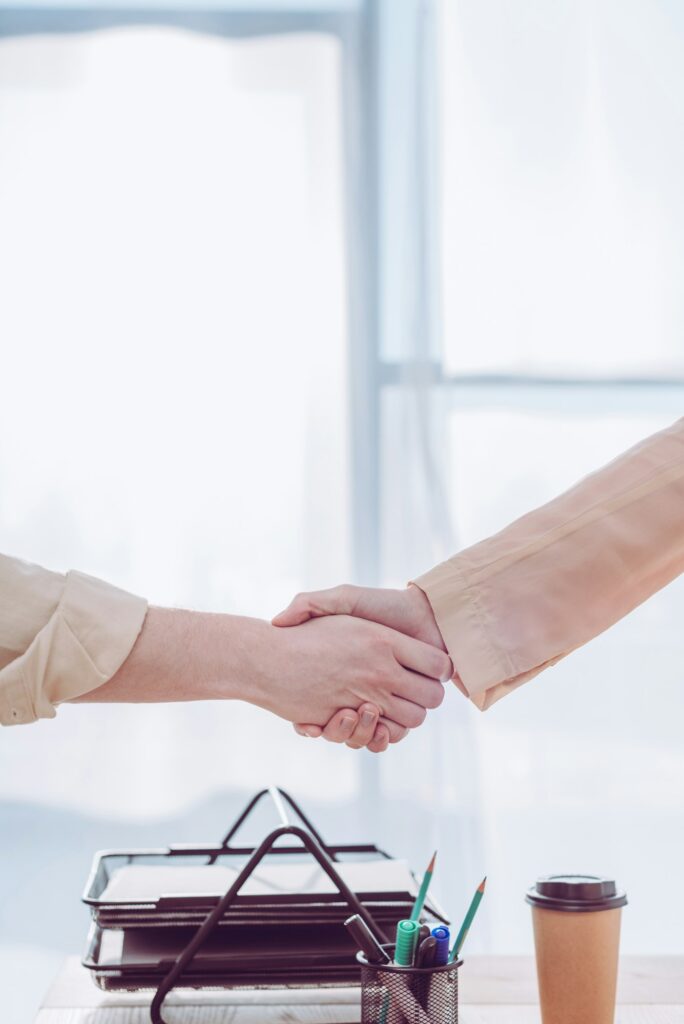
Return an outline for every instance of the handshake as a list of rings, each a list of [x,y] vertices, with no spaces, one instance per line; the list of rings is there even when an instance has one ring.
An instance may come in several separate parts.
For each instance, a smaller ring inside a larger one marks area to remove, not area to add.
[[[286,646],[281,663],[283,672],[278,693],[272,693],[262,705],[293,722],[298,733],[380,753],[424,722],[428,709],[437,709],[444,697],[444,685],[455,673],[428,599],[420,588],[411,584],[404,590],[376,589],[345,585],[328,590],[298,595],[287,608],[271,621]]]

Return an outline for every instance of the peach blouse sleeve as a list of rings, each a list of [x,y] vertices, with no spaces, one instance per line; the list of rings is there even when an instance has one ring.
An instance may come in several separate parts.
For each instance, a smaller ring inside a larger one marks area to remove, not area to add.
[[[0,725],[29,723],[41,718],[54,717],[56,705],[95,689],[110,678],[127,658],[143,625],[147,609],[147,601],[95,578],[76,572],[61,574],[0,554]]]
[[[414,581],[427,595],[455,667],[457,684],[482,710],[608,628],[684,571],[684,418],[665,430],[650,437],[553,500],[519,519],[499,533],[455,555]]]

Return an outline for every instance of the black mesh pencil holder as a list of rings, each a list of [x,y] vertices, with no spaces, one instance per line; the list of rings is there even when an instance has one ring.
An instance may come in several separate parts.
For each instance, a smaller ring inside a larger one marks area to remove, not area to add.
[[[458,1024],[458,970],[463,962],[459,960],[439,967],[418,968],[368,963],[360,952],[356,957],[361,965],[361,1024]],[[386,946],[387,952],[392,956],[394,947]]]

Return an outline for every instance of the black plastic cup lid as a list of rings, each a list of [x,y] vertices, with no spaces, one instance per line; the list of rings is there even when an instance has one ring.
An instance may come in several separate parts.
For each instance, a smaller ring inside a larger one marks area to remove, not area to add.
[[[526,900],[531,905],[546,909],[576,912],[587,912],[612,909],[625,906],[627,902],[625,891],[619,891],[614,880],[595,876],[569,874],[548,876],[540,879],[527,891]]]

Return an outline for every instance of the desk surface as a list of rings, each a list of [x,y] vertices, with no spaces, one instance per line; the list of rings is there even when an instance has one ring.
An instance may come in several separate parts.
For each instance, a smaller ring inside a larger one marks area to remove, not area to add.
[[[317,993],[290,993],[287,1002],[279,992],[277,1007],[273,1000],[275,993],[246,993],[241,996],[239,1009],[233,992],[227,1004],[225,993],[213,991],[172,993],[168,999],[166,1016],[170,1024],[259,1024],[266,1019],[273,1024],[319,1024],[358,1020],[358,995],[355,989],[338,989],[326,994],[328,1005],[320,1009]],[[461,1024],[540,1024],[533,959],[524,957],[471,957],[463,967],[461,982]],[[684,1024],[684,957],[624,957],[621,964],[616,1024]],[[35,1024],[149,1024],[149,995],[142,993],[104,993],[99,991],[75,958],[70,958],[48,994]]]

